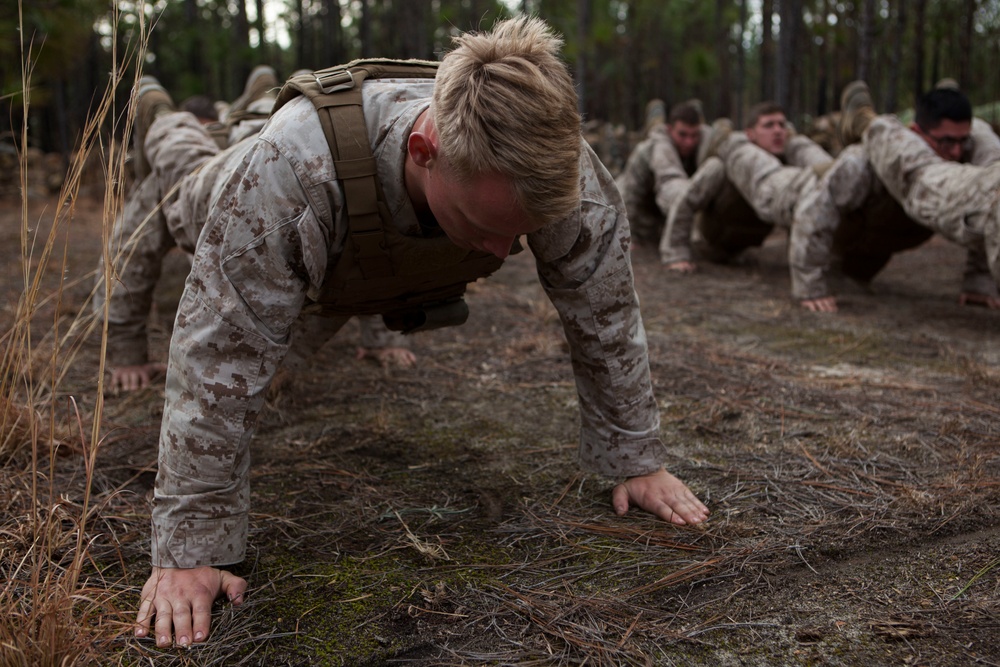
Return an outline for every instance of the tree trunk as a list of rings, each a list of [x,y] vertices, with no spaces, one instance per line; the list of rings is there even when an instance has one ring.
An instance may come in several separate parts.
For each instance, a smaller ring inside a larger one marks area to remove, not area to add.
[[[914,70],[913,91],[914,99],[918,99],[924,93],[924,76],[926,41],[925,24],[927,0],[914,0],[914,20],[915,30],[914,41],[912,46],[914,55]]]
[[[868,82],[872,75],[872,52],[875,29],[875,0],[864,0],[859,26],[857,78]]]
[[[241,93],[243,84],[250,73],[250,66],[245,57],[249,44],[249,26],[246,8],[246,0],[237,0],[236,5],[237,11],[234,21],[232,35],[232,46],[234,79],[238,88],[237,95]]]
[[[774,80],[775,76],[775,68],[774,47],[772,29],[774,0],[763,0],[762,7],[762,40],[760,52],[760,62],[761,82],[760,94],[761,100],[773,99],[775,94]]]
[[[255,0],[256,8],[256,14],[255,29],[258,35],[257,59],[260,64],[267,64],[270,60],[270,56],[265,37],[264,0]]]
[[[971,84],[971,56],[974,36],[974,18],[977,7],[977,0],[965,0],[964,23],[959,41],[959,54],[957,79],[962,90],[969,91]]]
[[[324,0],[323,30],[325,38],[322,42],[321,62],[317,66],[324,67],[339,64],[347,60],[344,53],[341,7],[338,0]]]
[[[591,0],[577,0],[577,54],[575,66],[575,73],[578,96],[578,110],[582,117],[586,112],[588,64],[587,59],[591,47],[590,30],[591,14]]]
[[[746,73],[746,56],[743,37],[748,18],[748,0],[740,0],[739,37],[737,41],[737,67],[734,82],[735,97],[734,112],[735,127],[743,127],[743,112],[746,104],[745,95]]]
[[[371,32],[371,17],[370,0],[360,0],[360,4],[361,10],[359,26],[359,33],[361,57],[364,58],[371,57],[372,53]]]
[[[909,0],[896,0],[896,19],[893,34],[893,47],[891,53],[890,70],[894,75],[888,78],[884,107],[884,111],[888,113],[894,113],[898,106],[899,78],[896,74],[902,71],[902,50],[906,32],[906,7]]]
[[[780,19],[780,27],[778,53],[778,63],[776,67],[777,76],[775,84],[775,99],[785,110],[788,117],[795,117],[795,106],[793,84],[796,80],[796,59],[799,28],[801,20],[802,10],[801,0],[781,0],[779,5]]]
[[[716,88],[716,98],[714,102],[717,116],[732,117],[732,101],[731,97],[732,83],[731,66],[729,50],[730,43],[728,26],[725,21],[726,0],[716,0],[715,17],[716,51],[719,67],[719,79]]]

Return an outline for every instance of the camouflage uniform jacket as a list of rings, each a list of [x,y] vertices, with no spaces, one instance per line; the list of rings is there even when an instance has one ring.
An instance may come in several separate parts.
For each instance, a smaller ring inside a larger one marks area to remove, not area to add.
[[[863,144],[855,144],[845,148],[819,181],[818,186],[804,198],[796,213],[796,220],[791,232],[789,244],[789,259],[793,297],[799,300],[820,298],[830,294],[827,282],[827,274],[833,258],[834,236],[843,216],[866,206],[874,205],[879,198],[891,196],[873,170],[867,147]],[[962,163],[983,166],[1000,161],[1000,138],[985,121],[975,118],[972,124],[970,148],[963,157]],[[969,245],[962,290],[979,294],[996,295],[997,285],[990,274],[985,248],[981,241]]]
[[[673,202],[685,192],[689,178],[695,173],[696,164],[694,156],[686,160],[681,158],[668,132],[668,126],[661,123],[650,128],[648,136],[639,143],[629,157],[625,167],[617,182],[625,204],[633,238],[636,242],[654,245],[659,242],[664,224]],[[702,131],[703,137],[708,127],[703,127]]]
[[[793,135],[787,142],[784,156],[779,158],[751,143],[743,132],[735,132],[721,143],[718,156],[706,157],[689,183],[685,192],[673,204],[661,240],[659,249],[661,262],[667,264],[692,260],[691,240],[696,214],[718,197],[728,179],[733,184],[763,221],[785,227],[791,227],[793,209],[800,195],[809,190],[815,184],[815,172],[810,168],[833,159],[813,141],[803,135]]]
[[[156,566],[181,567],[230,564],[244,559],[249,514],[249,443],[269,383],[288,346],[292,326],[306,302],[318,294],[329,262],[338,260],[347,230],[341,193],[315,110],[306,98],[295,99],[279,110],[258,137],[221,169],[222,190],[210,210],[178,312],[171,347],[153,512],[152,561]],[[528,236],[542,286],[560,314],[570,348],[581,408],[581,460],[587,468],[607,475],[628,476],[652,472],[660,468],[665,451],[659,437],[659,416],[650,381],[646,339],[638,307],[629,255],[629,233],[623,205],[610,175],[581,139],[581,201],[577,212]],[[366,81],[363,89],[365,114],[379,175],[394,222],[403,233],[419,234],[418,220],[408,198],[403,177],[407,137],[414,122],[429,105],[433,81]]]

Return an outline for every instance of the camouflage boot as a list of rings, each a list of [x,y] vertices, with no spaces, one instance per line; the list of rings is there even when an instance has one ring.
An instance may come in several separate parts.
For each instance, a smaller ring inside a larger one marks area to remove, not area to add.
[[[845,146],[860,142],[864,133],[876,115],[869,88],[864,81],[853,81],[844,88],[841,97],[841,115],[838,127],[838,133],[841,143]]]
[[[275,71],[272,67],[265,65],[256,66],[247,79],[243,92],[230,106],[226,119],[228,125],[233,125],[249,118],[266,118],[270,113],[280,84]]]
[[[134,117],[133,140],[133,154],[132,159],[134,172],[137,180],[141,180],[151,173],[151,167],[145,154],[144,143],[150,127],[159,115],[176,111],[172,98],[153,76],[146,75],[139,80]]]

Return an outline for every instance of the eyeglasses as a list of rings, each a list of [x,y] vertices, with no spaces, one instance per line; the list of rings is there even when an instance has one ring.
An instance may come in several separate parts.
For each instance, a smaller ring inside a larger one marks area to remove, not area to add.
[[[968,134],[962,137],[944,136],[937,137],[925,131],[925,136],[932,140],[941,150],[948,151],[958,148],[965,150],[971,147],[971,138]]]

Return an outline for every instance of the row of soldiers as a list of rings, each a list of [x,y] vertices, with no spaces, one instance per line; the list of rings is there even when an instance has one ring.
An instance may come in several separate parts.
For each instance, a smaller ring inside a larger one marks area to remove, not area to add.
[[[658,246],[661,261],[668,270],[680,273],[694,272],[698,261],[728,262],[746,249],[761,244],[775,226],[789,230],[788,256],[792,295],[806,310],[834,313],[839,308],[829,280],[834,269],[863,284],[869,283],[896,253],[922,244],[936,232],[968,249],[959,302],[1000,309],[997,211],[1000,153],[1000,139],[987,122],[973,116],[970,102],[952,80],[944,80],[917,101],[913,123],[907,129],[893,116],[877,116],[867,84],[855,81],[843,90],[834,147],[825,147],[792,129],[781,106],[765,101],[752,108],[743,131],[736,131],[726,118],[706,126],[697,100],[675,104],[664,122],[653,124],[631,155],[617,181],[627,207],[634,243]]]

